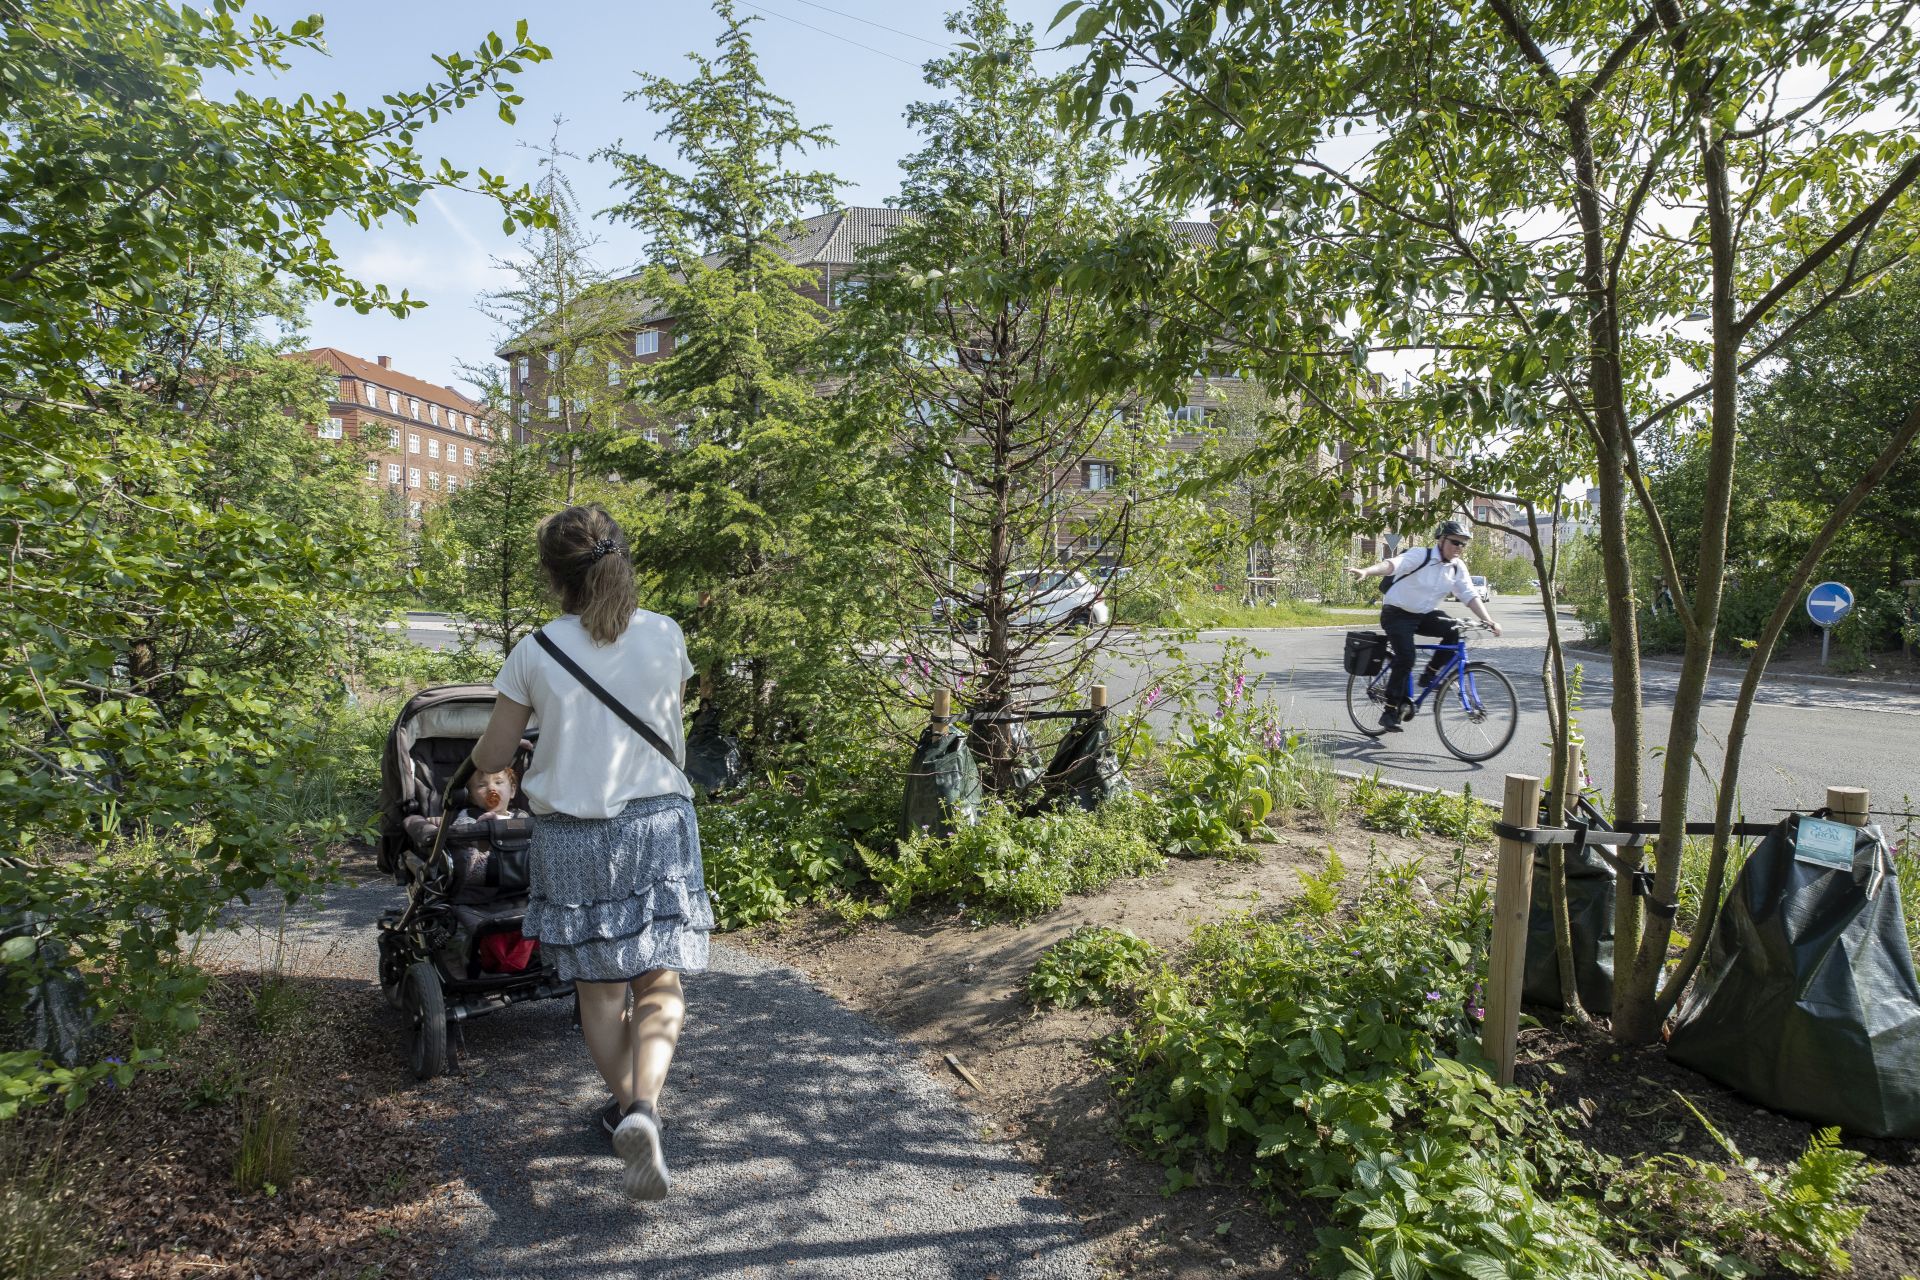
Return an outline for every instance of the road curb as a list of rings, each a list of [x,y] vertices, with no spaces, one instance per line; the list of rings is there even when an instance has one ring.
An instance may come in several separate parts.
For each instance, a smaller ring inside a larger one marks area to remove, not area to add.
[[[1880,690],[1915,694],[1920,693],[1920,682],[1897,682],[1864,680],[1841,676],[1826,676],[1808,673],[1763,671],[1763,681],[1772,681],[1856,689]],[[1612,665],[1611,655],[1607,651],[1569,645],[1565,651],[1571,656],[1600,659]],[[1641,666],[1677,672],[1684,668],[1682,663],[1669,660],[1641,657]],[[1710,665],[1708,676],[1717,674],[1736,679],[1744,678],[1744,668],[1738,674],[1724,669],[1717,671]]]

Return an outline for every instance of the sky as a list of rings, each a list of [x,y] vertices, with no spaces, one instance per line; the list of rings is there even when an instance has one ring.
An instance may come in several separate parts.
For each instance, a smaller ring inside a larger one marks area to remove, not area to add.
[[[611,166],[590,156],[611,142],[670,163],[671,151],[654,137],[659,124],[640,103],[623,101],[641,71],[684,79],[690,50],[710,55],[722,25],[705,0],[549,0],[541,5],[495,0],[337,0],[322,11],[328,56],[299,56],[288,73],[249,77],[249,92],[280,97],[340,92],[357,105],[375,105],[384,93],[423,86],[437,76],[433,54],[473,50],[490,30],[510,39],[520,18],[553,56],[513,79],[523,101],[511,126],[481,101],[421,131],[416,143],[429,159],[444,156],[465,170],[482,166],[519,184],[538,176],[534,145],[544,145],[560,116],[562,147],[580,157],[567,166],[584,211],[596,212],[616,202]],[[941,0],[736,0],[739,14],[760,19],[751,29],[764,74],[773,90],[792,100],[802,123],[826,127],[838,144],[815,159],[845,181],[842,203],[879,205],[898,191],[898,162],[918,146],[902,115],[908,103],[937,96],[922,80],[922,65],[948,47]],[[307,341],[370,358],[389,354],[396,368],[429,381],[472,389],[460,366],[489,362],[501,334],[476,308],[477,297],[510,281],[494,260],[514,254],[516,238],[503,233],[497,206],[472,194],[448,191],[429,194],[412,225],[394,219],[369,231],[342,220],[329,233],[348,270],[369,282],[409,291],[429,304],[402,321],[318,302],[311,310]],[[591,227],[603,239],[593,254],[604,267],[630,268],[643,249],[634,232],[596,217]],[[1007,0],[1011,15],[1033,25],[1041,45],[1060,0]],[[312,13],[312,1],[260,0],[248,7],[284,25]],[[1043,53],[1043,70],[1071,66],[1071,54]]]

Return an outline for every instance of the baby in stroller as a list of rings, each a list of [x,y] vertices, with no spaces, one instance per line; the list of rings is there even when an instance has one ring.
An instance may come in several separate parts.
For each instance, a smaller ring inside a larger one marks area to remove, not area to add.
[[[382,764],[381,868],[407,889],[407,903],[384,913],[379,924],[381,989],[390,1003],[411,1015],[413,1071],[423,1078],[439,1074],[456,1060],[465,1022],[517,1002],[572,994],[542,958],[533,939],[522,936],[532,821],[512,768],[493,774],[474,774],[466,763],[497,694],[488,686],[453,686],[422,691],[409,701],[396,720]],[[530,758],[534,743],[523,740],[519,766]]]

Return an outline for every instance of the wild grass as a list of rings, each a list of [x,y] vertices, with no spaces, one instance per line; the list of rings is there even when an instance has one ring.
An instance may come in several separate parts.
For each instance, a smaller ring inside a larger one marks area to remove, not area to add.
[[[69,1274],[90,1258],[96,1222],[86,1210],[87,1198],[60,1158],[69,1147],[65,1126],[55,1127],[50,1140],[29,1144],[26,1123],[16,1119],[0,1126],[0,1280],[44,1280]]]

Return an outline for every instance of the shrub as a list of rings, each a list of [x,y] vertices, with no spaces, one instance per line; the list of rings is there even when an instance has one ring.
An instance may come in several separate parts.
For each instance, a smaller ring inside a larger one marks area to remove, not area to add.
[[[1447,792],[1414,792],[1384,784],[1376,773],[1356,782],[1351,797],[1364,825],[1376,830],[1408,838],[1429,832],[1457,842],[1481,841],[1491,837],[1491,810],[1473,798],[1470,784],[1457,796]]]
[[[1274,807],[1272,767],[1266,756],[1236,725],[1196,718],[1166,754],[1167,816],[1170,851],[1190,855],[1219,855],[1234,851],[1262,825]]]
[[[1114,798],[1098,809],[1021,817],[997,802],[984,805],[978,821],[944,839],[925,834],[912,837],[891,854],[862,850],[868,871],[891,910],[900,911],[938,899],[955,900],[973,910],[977,918],[1027,918],[1057,907],[1067,893],[1087,893],[1116,879],[1156,870],[1165,863],[1158,847],[1164,828],[1153,800],[1131,795]]]
[[[1274,1212],[1294,1212],[1301,1196],[1325,1205],[1316,1261],[1322,1273],[1343,1280],[1544,1276],[1623,1280],[1648,1274],[1638,1262],[1652,1257],[1672,1280],[1756,1274],[1756,1255],[1802,1275],[1846,1266],[1844,1242],[1861,1218],[1851,1199],[1869,1169],[1822,1134],[1792,1168],[1773,1176],[1723,1143],[1758,1195],[1729,1196],[1726,1170],[1678,1157],[1626,1160],[1600,1155],[1572,1139],[1573,1122],[1530,1091],[1495,1086],[1476,1044],[1482,946],[1490,925],[1487,892],[1477,886],[1431,902],[1413,865],[1372,868],[1352,912],[1332,906],[1339,865],[1332,857],[1293,916],[1273,921],[1244,917],[1198,929],[1182,967],[1154,975],[1129,1026],[1109,1043],[1133,1139],[1166,1159],[1174,1189],[1225,1167],[1244,1167]]]
[[[1137,992],[1162,961],[1160,949],[1125,930],[1101,926],[1084,926],[1047,948],[1031,970],[1027,985],[1028,998],[1035,1004],[1071,1007],[1086,1004],[1110,1006],[1123,997]]]

